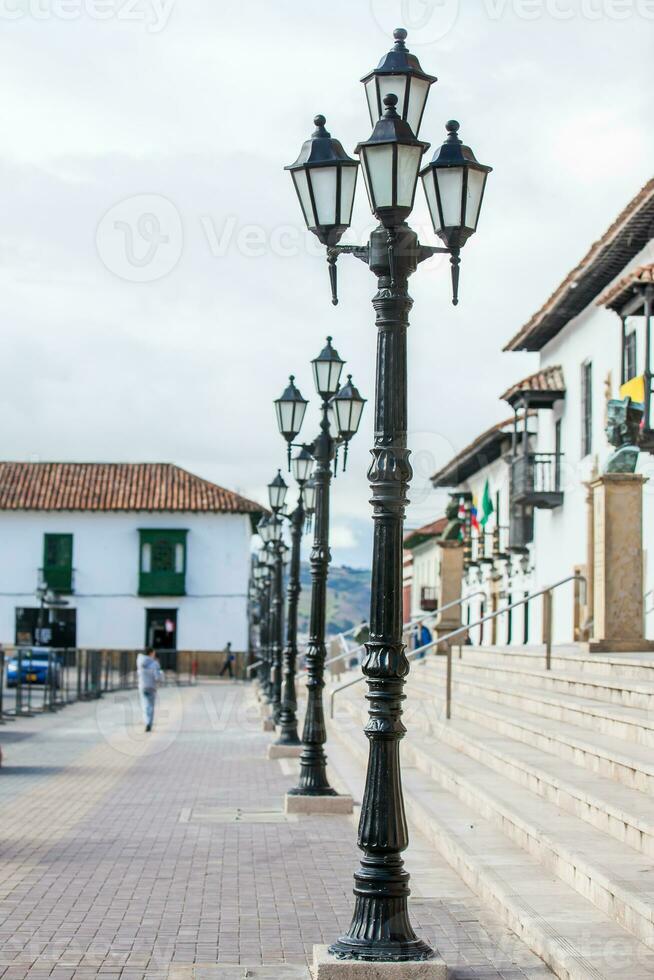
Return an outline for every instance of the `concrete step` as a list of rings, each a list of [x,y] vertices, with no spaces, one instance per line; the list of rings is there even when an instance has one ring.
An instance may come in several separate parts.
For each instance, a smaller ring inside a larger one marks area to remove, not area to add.
[[[525,743],[544,752],[557,756],[587,770],[649,795],[654,795],[654,762],[651,749],[613,737],[588,732],[575,726],[537,716],[521,710],[491,703],[478,698],[467,697],[458,699],[453,710],[455,717],[482,725],[497,733]],[[435,727],[438,731],[445,723],[437,718]]]
[[[458,661],[453,667],[454,702],[470,696],[523,710],[549,718],[642,745],[654,748],[654,715],[644,709],[608,703],[569,694],[548,692],[525,684],[511,685],[503,675],[495,681],[490,677],[480,679],[475,668],[462,668]],[[444,692],[445,665],[434,662],[414,671],[409,684],[434,685],[436,691]]]
[[[480,654],[469,655],[465,652],[462,660],[455,658],[454,670],[457,675],[462,673],[469,675],[473,672],[477,676],[499,683],[507,683],[512,686],[525,685],[547,691],[568,694],[590,700],[597,700],[615,705],[651,711],[654,707],[654,675],[650,682],[638,681],[625,676],[607,678],[584,671],[554,669],[547,672],[544,662],[527,666],[504,662],[490,663]]]
[[[599,752],[613,753],[614,759],[586,768],[583,762],[584,752],[573,728],[570,732],[572,742],[567,753],[552,753],[550,743],[535,744],[539,737],[533,726],[543,723],[535,716],[509,714],[512,735],[493,727],[493,717],[475,715],[475,705],[455,706],[455,716],[449,721],[435,711],[431,698],[418,699],[411,693],[405,705],[405,720],[409,731],[416,729],[434,735],[448,745],[474,758],[552,803],[648,856],[654,856],[654,820],[649,817],[650,804],[647,795],[632,786],[633,781],[642,786],[648,783],[648,772],[641,772],[638,767],[650,763],[650,752],[640,753],[638,759],[624,757],[622,743],[592,746]],[[628,762],[629,784],[615,779],[615,767],[621,764]],[[553,724],[553,733],[564,739],[567,732]],[[365,719],[359,714],[353,721],[354,727],[362,727]],[[471,714],[473,721],[459,716]],[[544,731],[540,736],[541,743],[547,735]],[[525,726],[516,731],[518,724]]]
[[[619,976],[640,980],[654,976],[654,953],[628,931],[566,883],[540,864],[536,858],[502,833],[495,825],[419,769],[404,765],[403,772],[406,807],[410,825],[426,835],[470,887],[564,980],[602,980]],[[357,758],[363,769],[367,758],[366,741],[357,726],[343,724],[342,714],[330,727],[330,739],[340,738],[348,759]],[[353,709],[359,721],[361,713],[358,702]],[[440,753],[442,747],[435,745],[432,754]],[[337,767],[339,753],[332,753]]]
[[[588,672],[593,675],[607,678],[630,679],[654,683],[654,653],[592,654],[583,651],[579,645],[564,647],[552,647],[552,668],[556,671]],[[478,656],[490,663],[503,663],[537,669],[544,667],[545,657],[545,646],[498,646],[494,647],[462,646],[463,658]]]
[[[654,857],[654,820],[650,818],[650,805],[647,796],[616,781],[594,773],[517,740],[500,735],[486,727],[456,717],[440,728],[439,738],[449,746],[466,754],[553,804],[650,857]]]

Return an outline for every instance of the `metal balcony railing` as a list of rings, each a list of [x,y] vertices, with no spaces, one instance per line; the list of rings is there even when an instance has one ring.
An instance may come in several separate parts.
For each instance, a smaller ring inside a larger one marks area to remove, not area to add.
[[[529,504],[536,507],[552,508],[562,505],[563,495],[561,488],[561,467],[562,453],[551,453],[529,452],[515,456],[511,463],[511,482],[513,502]]]

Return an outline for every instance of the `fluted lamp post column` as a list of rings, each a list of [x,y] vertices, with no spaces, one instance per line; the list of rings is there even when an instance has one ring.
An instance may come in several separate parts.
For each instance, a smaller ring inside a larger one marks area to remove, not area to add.
[[[418,138],[429,88],[436,78],[426,75],[405,44],[406,30],[394,31],[394,47],[364,79],[373,130],[369,139],[357,146],[370,206],[379,223],[364,246],[337,244],[349,224],[357,166],[324,128],[324,117],[289,168],[308,228],[326,245],[333,304],[337,303],[336,264],[340,254],[349,253],[366,263],[378,281],[373,301],[377,330],[376,383],[373,460],[368,473],[372,494],[374,529],[371,595],[370,635],[362,667],[368,686],[369,720],[365,730],[369,743],[368,769],[359,827],[360,866],[355,873],[355,908],[349,931],[328,949],[316,952],[315,976],[333,978],[339,960],[398,962],[397,980],[419,976],[445,977],[445,967],[428,943],[416,936],[408,916],[409,878],[401,856],[409,843],[402,788],[399,747],[406,730],[402,722],[403,688],[410,667],[402,640],[402,537],[408,487],[412,474],[407,443],[407,329],[412,300],[408,292],[408,280],[421,262],[440,252],[450,255],[454,304],[458,302],[460,251],[477,227],[489,167],[479,164],[470,148],[461,143],[457,121],[447,122],[447,139],[420,173],[421,158],[429,146]],[[444,247],[423,246],[406,222],[412,210],[419,175],[422,179],[434,230]]]
[[[307,669],[307,705],[303,728],[299,784],[287,793],[285,804],[288,812],[352,812],[351,796],[339,796],[330,784],[327,775],[325,750],[326,732],[323,703],[327,588],[328,571],[331,558],[329,546],[330,490],[336,453],[341,444],[345,446],[357,431],[365,401],[349,379],[347,390],[340,391],[340,378],[344,364],[328,336],[326,345],[312,363],[315,387],[321,402],[320,432],[312,443],[300,445],[315,460],[312,480],[315,493],[314,539],[310,558],[312,583],[310,611],[309,640],[306,657]],[[291,417],[291,406],[304,402],[291,379],[291,384],[275,403],[279,427],[290,448],[301,429],[296,419]],[[348,423],[344,429],[339,428],[341,416]]]

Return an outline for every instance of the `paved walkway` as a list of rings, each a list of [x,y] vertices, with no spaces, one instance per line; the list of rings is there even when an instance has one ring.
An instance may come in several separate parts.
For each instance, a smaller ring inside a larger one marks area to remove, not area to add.
[[[73,705],[58,714],[24,719],[0,727],[5,763],[0,773],[0,977],[4,980],[42,979],[83,980],[101,976],[123,980],[220,980],[305,978],[314,943],[329,943],[350,923],[352,873],[357,859],[354,824],[346,817],[284,817],[282,795],[293,781],[292,763],[269,762],[264,755],[270,736],[263,734],[248,686],[218,682],[163,690],[154,734],[143,734],[134,693],[112,695],[98,701]],[[439,947],[456,978],[516,980],[552,976],[521,942],[486,911],[437,855],[417,839],[408,858],[416,887],[411,916],[420,934]]]

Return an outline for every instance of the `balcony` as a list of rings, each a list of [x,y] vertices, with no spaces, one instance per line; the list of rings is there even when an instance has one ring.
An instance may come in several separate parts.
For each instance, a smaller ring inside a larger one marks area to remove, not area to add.
[[[513,503],[539,508],[552,509],[561,506],[563,502],[563,493],[561,489],[561,465],[562,453],[539,453],[529,452],[515,456],[511,463],[512,477],[511,483]]]
[[[438,607],[438,590],[436,587],[422,586],[420,593],[420,607],[423,611],[430,612],[436,611]]]

